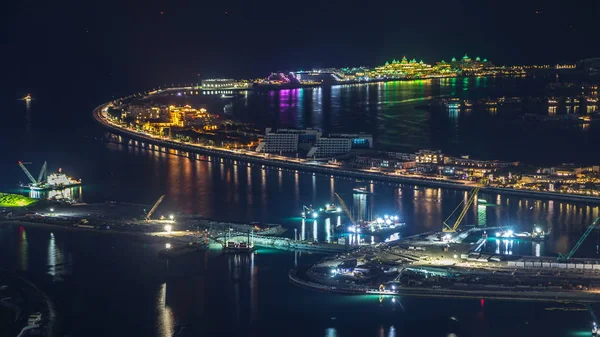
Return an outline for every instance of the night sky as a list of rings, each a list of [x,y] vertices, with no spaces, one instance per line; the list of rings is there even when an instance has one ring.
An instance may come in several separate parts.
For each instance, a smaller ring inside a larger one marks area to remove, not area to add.
[[[174,0],[38,1],[24,0],[10,5],[4,5],[2,24],[9,35],[0,41],[9,74],[18,90],[28,86],[43,86],[60,81],[81,89],[84,82],[93,90],[110,88],[111,93],[122,94],[163,84],[194,82],[199,74],[203,77],[265,77],[270,71],[362,65],[373,66],[404,55],[432,63],[441,59],[450,60],[452,56],[460,57],[466,52],[471,56],[484,57],[497,64],[573,62],[583,58],[600,56],[600,37],[598,26],[600,19],[600,4],[599,0],[549,1],[528,0],[514,1],[300,1],[210,1]]]

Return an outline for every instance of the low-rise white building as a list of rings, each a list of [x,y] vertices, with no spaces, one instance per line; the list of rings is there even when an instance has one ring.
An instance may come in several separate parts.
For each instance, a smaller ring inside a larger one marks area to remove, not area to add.
[[[232,88],[234,87],[236,82],[234,79],[220,78],[217,78],[213,79],[203,79],[201,82],[202,89],[217,89]]]
[[[320,137],[316,143],[307,154],[307,157],[314,157],[318,158],[331,157],[343,154],[346,154],[350,152],[352,147],[352,138],[332,138]]]
[[[267,133],[256,149],[256,152],[277,153],[290,153],[298,151],[298,134],[292,133]]]
[[[352,143],[351,142],[352,149],[360,149],[373,148],[373,135],[364,133],[353,134],[335,133],[328,136],[331,138],[346,138],[351,139]]]

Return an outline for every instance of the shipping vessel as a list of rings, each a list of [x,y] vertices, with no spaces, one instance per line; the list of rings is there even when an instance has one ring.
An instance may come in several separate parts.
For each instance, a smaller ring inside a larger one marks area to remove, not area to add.
[[[359,186],[361,187],[357,187],[353,188],[353,192],[356,194],[370,194],[366,186]]]
[[[223,247],[223,251],[226,253],[234,253],[232,254],[241,253],[249,253],[255,250],[254,245],[251,243],[241,242],[227,241],[227,242]]]
[[[69,187],[81,185],[82,181],[70,177],[63,173],[61,168],[57,172],[47,175],[47,162],[44,163],[37,179],[33,177],[22,161],[18,163],[31,182],[25,185],[21,184],[22,187],[26,187],[33,191],[54,190],[64,189]]]
[[[385,215],[383,218],[379,217],[377,219],[370,221],[358,221],[356,226],[353,225],[348,227],[348,232],[355,233],[370,234],[374,234],[383,233],[389,231],[396,230],[406,225],[405,223],[399,221],[399,216],[393,216]]]

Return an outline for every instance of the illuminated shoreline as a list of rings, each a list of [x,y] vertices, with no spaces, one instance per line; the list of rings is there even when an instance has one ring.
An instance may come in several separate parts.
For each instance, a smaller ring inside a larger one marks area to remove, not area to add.
[[[334,165],[324,164],[318,164],[300,159],[277,156],[267,157],[263,154],[250,151],[233,150],[211,146],[207,146],[169,139],[164,136],[160,137],[129,129],[111,121],[107,117],[107,109],[113,103],[107,102],[94,109],[93,116],[96,121],[116,133],[127,136],[134,140],[140,141],[141,146],[152,146],[154,150],[163,151],[170,149],[181,151],[186,153],[203,154],[247,162],[252,162],[270,166],[316,173],[321,173],[334,176],[341,176],[378,181],[446,188],[464,190],[469,190],[476,186],[474,182],[453,181],[449,179],[418,177],[395,174],[389,174],[378,172],[368,172],[363,170],[343,169]],[[551,199],[571,201],[584,201],[594,203],[600,203],[600,197],[554,192],[546,192],[494,187],[482,187],[480,191],[492,193],[519,195],[527,197],[537,197],[545,199]]]

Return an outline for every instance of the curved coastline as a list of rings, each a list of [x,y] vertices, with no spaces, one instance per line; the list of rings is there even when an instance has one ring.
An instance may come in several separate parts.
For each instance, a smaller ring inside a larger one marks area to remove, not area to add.
[[[378,293],[376,289],[370,289],[366,287],[346,288],[330,286],[318,283],[304,279],[299,273],[301,270],[289,270],[288,277],[290,282],[297,286],[317,291],[348,295],[369,295],[392,296],[404,296],[459,299],[478,299],[482,298],[500,300],[517,301],[539,301],[543,302],[562,301],[576,301],[579,303],[597,303],[600,299],[596,294],[591,294],[587,292],[567,291],[566,290],[556,291],[540,289],[536,290],[520,290],[511,288],[500,290],[483,290],[451,289],[418,287],[402,288],[394,292],[386,292]]]
[[[49,337],[55,336],[60,334],[61,327],[59,322],[57,320],[57,314],[55,306],[53,302],[46,293],[39,289],[34,283],[18,274],[15,274],[6,270],[0,270],[0,276],[3,280],[3,283],[15,288],[23,294],[23,296],[26,296],[24,305],[26,314],[24,318],[19,319],[19,322],[25,322],[27,317],[34,312],[40,312],[43,314],[42,323],[40,326],[41,330]],[[18,326],[18,331],[25,327]]]
[[[128,130],[111,122],[102,114],[102,110],[112,103],[108,102],[100,105],[93,110],[93,118],[99,123],[116,133],[124,135],[132,139],[167,148],[201,154],[211,155],[223,158],[231,159],[277,167],[315,173],[320,173],[338,176],[402,184],[411,184],[430,187],[439,187],[458,190],[471,190],[476,185],[467,183],[444,181],[436,179],[402,176],[395,176],[379,173],[363,172],[363,171],[320,166],[308,163],[300,163],[285,159],[267,158],[259,156],[254,156],[228,150],[181,142],[154,137],[144,133]],[[600,204],[600,197],[550,192],[544,192],[493,187],[482,187],[480,191],[485,192],[519,196],[568,201],[586,202]]]

